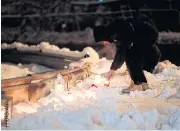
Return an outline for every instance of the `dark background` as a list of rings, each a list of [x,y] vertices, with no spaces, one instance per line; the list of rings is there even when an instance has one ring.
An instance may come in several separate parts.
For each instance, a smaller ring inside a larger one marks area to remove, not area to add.
[[[180,11],[179,0],[104,0],[101,2],[97,0],[2,0],[1,3],[2,4],[1,9],[1,42],[11,43],[15,41],[20,42],[31,45],[34,44],[38,44],[43,41],[47,41],[60,47],[67,47],[73,50],[82,50],[84,47],[89,46],[93,47],[101,56],[107,56],[111,59],[113,58],[115,51],[113,45],[108,46],[104,49],[101,44],[96,44],[92,41],[91,32],[92,28],[96,25],[101,24],[107,24],[117,18],[124,19],[132,19],[136,9],[140,7],[139,11],[150,15],[153,19],[159,31],[172,32],[180,32]],[[172,33],[168,33],[171,34],[167,36],[172,39],[166,40],[166,39],[162,42],[160,41],[159,47],[162,53],[161,60],[169,60],[178,65],[180,65],[180,36],[177,41],[177,39],[171,37]],[[111,54],[107,52],[114,52]],[[163,38],[167,38],[166,36]]]
[[[180,11],[179,0],[124,0],[103,0],[103,2],[96,0],[2,0],[1,15],[2,26],[1,35],[2,42],[6,42],[10,43],[14,41],[18,41],[28,43],[38,43],[43,40],[49,40],[49,38],[44,38],[45,34],[47,37],[49,33],[56,32],[63,32],[82,31],[89,27],[93,28],[94,25],[101,24],[106,24],[114,20],[115,18],[130,19],[132,18],[136,8],[142,7],[141,12],[151,13],[151,15],[156,24],[157,28],[161,31],[180,31]],[[37,40],[32,40],[32,35],[34,35]],[[38,37],[44,37],[39,40]],[[57,35],[56,33],[52,35]]]

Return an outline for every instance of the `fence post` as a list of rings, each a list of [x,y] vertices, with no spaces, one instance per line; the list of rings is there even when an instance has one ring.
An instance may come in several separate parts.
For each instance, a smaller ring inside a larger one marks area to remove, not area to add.
[[[179,28],[180,26],[180,10],[179,12]]]

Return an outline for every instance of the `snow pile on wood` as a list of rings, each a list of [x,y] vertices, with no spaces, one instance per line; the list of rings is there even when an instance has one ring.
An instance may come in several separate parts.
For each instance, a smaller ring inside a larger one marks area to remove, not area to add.
[[[9,63],[1,63],[1,80],[4,79],[8,79],[12,78],[21,77],[25,76],[29,74],[33,74],[34,72],[39,73],[50,71],[54,71],[54,69],[51,69],[40,65],[34,64],[23,65],[20,63],[17,65]]]
[[[39,45],[35,46],[36,45],[28,46],[27,44],[23,44],[18,42],[14,42],[14,43],[9,45],[9,44],[4,43],[1,45],[1,49],[4,49],[17,48],[17,50],[27,52],[39,52],[41,51],[42,53],[49,54],[65,56],[77,58],[82,58],[86,55],[87,55],[90,57],[85,60],[88,61],[92,61],[92,59],[95,61],[99,60],[99,56],[97,52],[93,49],[90,47],[86,47],[82,52],[76,51],[72,51],[67,48],[63,48],[61,49],[58,47],[54,45],[52,45],[47,42],[41,42]]]
[[[15,66],[12,64],[7,64],[3,63],[5,64],[1,64],[1,72],[2,76],[1,74],[1,80],[4,79],[8,79],[18,77],[26,76],[28,74],[32,74],[33,72],[28,69],[29,68],[23,67],[22,68],[19,66]]]
[[[10,127],[7,129],[42,129],[40,130],[49,129],[121,129],[125,130],[129,129],[140,130],[162,129],[171,130],[180,130],[180,97],[179,85],[180,75],[180,68],[168,62],[161,62],[157,65],[157,69],[160,68],[162,69],[156,74],[145,72],[146,77],[148,78],[149,84],[152,89],[144,91],[136,91],[129,94],[122,94],[121,91],[123,88],[127,88],[130,83],[129,75],[124,73],[126,69],[125,64],[124,67],[117,72],[116,76],[112,80],[108,89],[102,83],[103,78],[98,74],[107,72],[112,62],[105,59],[100,59],[94,66],[93,70],[96,74],[78,83],[76,88],[71,89],[69,93],[63,90],[63,85],[59,84],[56,84],[56,88],[45,98],[39,99],[37,103],[19,103],[13,107],[14,113],[14,117],[10,121]],[[16,72],[11,75],[16,77]],[[92,83],[97,87],[91,87]],[[25,71],[22,67],[21,71]]]

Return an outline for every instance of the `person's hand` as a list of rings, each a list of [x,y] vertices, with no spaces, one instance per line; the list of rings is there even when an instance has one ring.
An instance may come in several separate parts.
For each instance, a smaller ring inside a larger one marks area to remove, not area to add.
[[[115,73],[115,70],[110,70],[107,75],[106,78],[108,80],[109,80],[114,77]]]

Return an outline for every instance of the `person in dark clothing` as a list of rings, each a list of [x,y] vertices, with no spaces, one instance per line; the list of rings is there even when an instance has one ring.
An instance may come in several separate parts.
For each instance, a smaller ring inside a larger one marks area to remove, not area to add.
[[[127,89],[123,89],[122,92],[127,93],[131,91],[139,90],[144,90],[148,89],[148,86],[146,78],[144,74],[143,70],[145,70],[152,73],[160,58],[160,51],[157,45],[158,33],[158,31],[152,22],[146,16],[142,16],[137,19],[132,21],[120,20],[116,20],[108,25],[106,26],[101,26],[95,27],[93,31],[94,33],[94,37],[96,42],[101,41],[107,41],[115,43],[116,47],[116,54],[107,77],[109,79],[113,76],[116,70],[121,67],[124,62],[126,62],[127,67],[132,80],[131,85]]]

